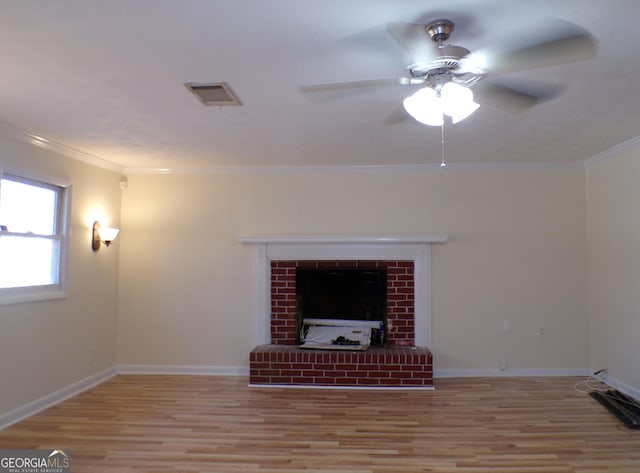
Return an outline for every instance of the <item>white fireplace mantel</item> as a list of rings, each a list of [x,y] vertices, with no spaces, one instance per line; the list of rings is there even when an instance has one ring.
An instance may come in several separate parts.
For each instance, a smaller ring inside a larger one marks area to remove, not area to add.
[[[368,244],[395,243],[403,244],[412,243],[443,243],[447,242],[448,237],[443,235],[433,235],[429,236],[280,236],[268,237],[264,236],[252,237],[238,237],[237,240],[243,243],[256,244],[272,243],[277,244],[294,244],[298,243],[307,244],[318,244],[329,243],[333,244],[352,243]]]
[[[254,330],[254,338],[257,345],[271,343],[271,280],[270,273],[271,261],[287,260],[410,260],[414,262],[415,344],[419,346],[429,347],[431,342],[430,275],[431,271],[430,248],[431,243],[447,243],[447,236],[441,235],[423,236],[273,236],[237,237],[237,241],[254,246],[253,310]]]

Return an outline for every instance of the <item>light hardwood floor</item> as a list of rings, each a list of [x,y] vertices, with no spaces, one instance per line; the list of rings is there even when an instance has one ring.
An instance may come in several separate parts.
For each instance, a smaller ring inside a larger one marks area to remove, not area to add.
[[[573,389],[579,378],[436,379],[436,391],[391,391],[249,388],[244,377],[133,375],[119,375],[102,384],[0,432],[0,449],[71,448],[73,472],[139,472],[362,473],[468,472],[561,473],[640,472],[640,431],[628,429],[592,398]]]

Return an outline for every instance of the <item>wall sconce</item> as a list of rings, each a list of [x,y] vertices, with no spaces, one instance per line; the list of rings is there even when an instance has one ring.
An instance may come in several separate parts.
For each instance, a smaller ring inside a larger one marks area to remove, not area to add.
[[[99,222],[95,221],[92,228],[92,247],[93,251],[98,251],[103,243],[108,247],[117,236],[120,230],[116,228],[101,228]]]

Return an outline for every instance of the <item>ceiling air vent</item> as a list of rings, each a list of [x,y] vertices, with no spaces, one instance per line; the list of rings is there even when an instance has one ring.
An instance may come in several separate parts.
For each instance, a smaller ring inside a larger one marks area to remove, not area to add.
[[[206,105],[223,106],[237,106],[242,105],[240,101],[230,88],[228,84],[223,82],[224,83],[213,83],[203,84],[189,83],[185,84],[188,90],[198,97],[201,102]]]

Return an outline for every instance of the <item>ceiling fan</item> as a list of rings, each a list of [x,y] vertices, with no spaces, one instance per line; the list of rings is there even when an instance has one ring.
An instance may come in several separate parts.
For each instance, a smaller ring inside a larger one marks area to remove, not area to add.
[[[597,43],[591,34],[574,24],[563,21],[550,21],[531,35],[523,35],[473,52],[463,47],[446,43],[455,28],[455,24],[451,19],[441,18],[425,23],[392,23],[387,26],[387,32],[408,55],[407,75],[403,77],[383,79],[369,79],[302,86],[300,90],[305,93],[388,85],[405,85],[421,87],[416,93],[404,100],[404,109],[419,122],[435,126],[443,125],[443,116],[450,116],[454,123],[463,119],[479,107],[473,100],[472,89],[480,102],[511,113],[520,113],[556,95],[558,90],[528,91],[498,84],[488,79],[494,76],[586,60],[595,56]]]

